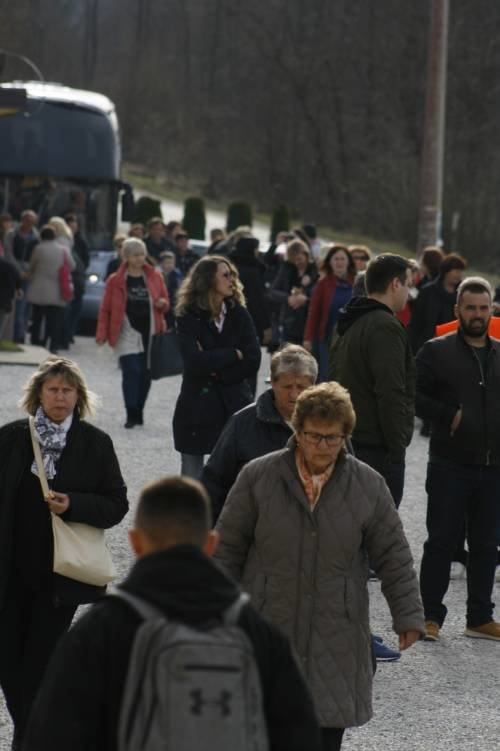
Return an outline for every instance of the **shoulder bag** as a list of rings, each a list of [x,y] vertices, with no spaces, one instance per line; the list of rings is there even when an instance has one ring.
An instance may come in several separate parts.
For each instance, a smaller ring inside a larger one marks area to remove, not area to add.
[[[178,375],[183,372],[183,362],[178,343],[176,331],[173,330],[156,334],[152,337],[151,350],[151,380],[157,380],[169,376]]]
[[[77,581],[95,586],[104,586],[116,577],[116,570],[105,542],[105,530],[84,523],[66,522],[57,515],[51,512],[51,518],[54,546],[53,571],[58,574]],[[48,485],[39,444],[34,427],[34,418],[30,416],[29,423],[34,454],[39,474],[39,478],[44,498],[50,497],[51,492]]]

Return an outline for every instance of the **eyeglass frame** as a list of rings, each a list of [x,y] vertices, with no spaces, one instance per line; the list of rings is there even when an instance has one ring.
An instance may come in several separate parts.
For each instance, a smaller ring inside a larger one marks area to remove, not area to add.
[[[328,448],[333,448],[339,446],[346,437],[344,434],[340,435],[334,434],[323,434],[315,432],[301,430],[301,434],[305,437],[306,442],[310,445],[319,446],[323,440]],[[315,435],[316,440],[310,438]]]

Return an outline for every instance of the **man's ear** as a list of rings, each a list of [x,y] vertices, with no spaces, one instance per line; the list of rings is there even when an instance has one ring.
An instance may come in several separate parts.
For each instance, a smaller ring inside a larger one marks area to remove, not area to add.
[[[207,534],[205,542],[202,549],[205,554],[210,557],[214,555],[218,546],[220,537],[218,532],[215,530],[210,530]]]
[[[131,546],[135,554],[138,558],[145,554],[143,541],[141,532],[135,528],[131,528],[128,532],[129,540]]]

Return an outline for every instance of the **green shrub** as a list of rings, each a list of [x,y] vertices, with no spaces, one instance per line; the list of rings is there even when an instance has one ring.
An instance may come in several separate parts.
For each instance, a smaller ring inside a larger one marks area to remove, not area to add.
[[[206,223],[204,202],[201,198],[193,197],[188,197],[185,202],[184,207],[184,215],[182,221],[182,226],[189,236],[190,238],[204,240]]]
[[[277,233],[284,231],[288,232],[290,229],[290,213],[288,207],[282,204],[275,208],[272,217],[270,240],[273,243]]]
[[[227,232],[231,232],[240,226],[252,226],[253,220],[251,207],[248,203],[241,201],[235,201],[229,205],[228,210],[226,228]]]
[[[148,196],[140,196],[135,203],[133,223],[140,223],[147,225],[148,220],[155,216],[162,217],[161,205],[161,201]]]

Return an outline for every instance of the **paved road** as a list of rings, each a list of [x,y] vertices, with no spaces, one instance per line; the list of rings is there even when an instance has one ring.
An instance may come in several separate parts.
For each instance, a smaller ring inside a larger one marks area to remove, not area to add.
[[[375,679],[374,698],[375,718],[363,728],[348,731],[343,748],[347,751],[496,751],[500,748],[500,643],[468,639],[463,636],[464,622],[465,582],[458,581],[451,584],[447,599],[450,612],[440,644],[418,643],[398,663],[380,666]],[[109,349],[97,349],[91,339],[79,338],[72,354],[85,372],[89,385],[101,398],[101,407],[94,421],[112,435],[129,490],[132,508],[140,488],[147,481],[179,470],[179,460],[174,450],[170,426],[181,379],[173,378],[154,383],[145,413],[146,423],[143,428],[123,430],[124,414],[120,390],[120,375]],[[415,558],[419,562],[425,531],[425,505],[424,486],[426,441],[416,434],[409,453],[406,489],[401,512]],[[31,371],[29,367],[0,365],[0,425],[22,415],[16,406],[21,394],[21,388]],[[370,583],[372,629],[383,636],[389,644],[396,645],[395,635],[391,633],[389,614],[378,583]],[[131,562],[125,532],[130,523],[129,516],[110,534],[110,543],[121,574],[125,573]],[[3,703],[0,699],[0,751],[10,749],[10,724]],[[260,388],[264,387],[266,361],[261,373]]]

